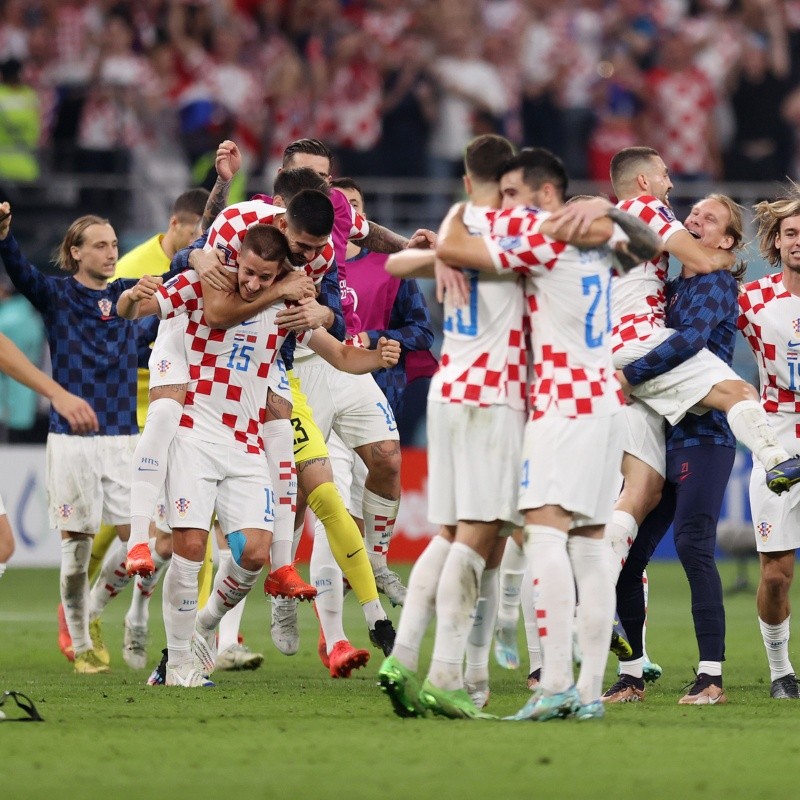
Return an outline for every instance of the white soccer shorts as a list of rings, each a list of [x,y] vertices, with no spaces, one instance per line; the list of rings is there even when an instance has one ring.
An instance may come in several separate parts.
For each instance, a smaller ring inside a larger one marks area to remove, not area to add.
[[[341,439],[335,432],[332,431],[327,443],[330,461],[333,471],[335,484],[349,512],[355,517],[363,518],[363,499],[364,487],[367,475],[367,468],[363,461],[352,449],[347,447]]]
[[[460,520],[485,521],[501,520],[519,527],[522,522],[517,505],[522,436],[525,425],[525,413],[502,405],[480,408],[459,404],[429,401],[427,407],[428,467],[428,519],[434,524],[454,526]]]
[[[292,402],[292,395],[285,363],[279,353],[270,368],[268,374],[268,388],[275,394],[287,401],[291,406]]]
[[[168,386],[189,384],[189,374],[188,363],[185,348],[185,337],[187,321],[185,314],[160,322],[156,339],[154,343],[148,364],[150,375],[150,389]]]
[[[623,408],[623,415],[625,430],[624,452],[636,457],[656,471],[662,478],[666,477],[665,423],[663,418],[643,403],[636,400]]]
[[[353,375],[339,371],[319,357],[295,360],[293,371],[300,380],[313,414],[314,419],[326,440],[334,429],[345,444],[352,448],[375,442],[399,439],[396,420],[387,399],[370,374],[362,375]]]
[[[698,405],[717,383],[728,380],[742,380],[732,368],[708,350],[704,349],[691,358],[663,374],[634,387],[632,394],[675,426],[688,412],[702,414],[709,410]],[[666,328],[656,331],[644,341],[632,340],[614,354],[614,365],[618,369],[645,355],[670,336],[675,330]]]
[[[46,462],[48,508],[51,527],[68,532],[95,534],[103,522],[113,525],[130,525],[130,501],[133,454],[140,435],[96,436],[81,436],[51,433],[47,437]]]
[[[620,472],[625,436],[625,424],[621,413],[605,417],[567,418],[549,412],[543,417],[527,423],[524,436],[522,471],[519,487],[519,509],[524,511],[548,505],[560,506],[574,515],[573,527],[606,524],[610,519],[620,486]]]
[[[168,522],[171,528],[190,528],[206,530],[215,510],[224,534],[248,528],[273,530],[275,499],[265,456],[218,444],[211,446],[202,441],[178,433],[171,444],[168,457],[166,489]]]

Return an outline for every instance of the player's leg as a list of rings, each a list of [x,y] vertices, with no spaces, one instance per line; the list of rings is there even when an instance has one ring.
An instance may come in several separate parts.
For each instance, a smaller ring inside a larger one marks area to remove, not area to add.
[[[519,658],[517,642],[517,630],[520,608],[520,591],[527,564],[522,539],[522,530],[517,528],[506,543],[502,561],[500,565],[499,586],[500,600],[497,617],[497,622],[494,634],[495,638],[494,652],[497,663],[505,669],[516,669],[519,665]]]
[[[11,527],[6,512],[2,497],[0,497],[0,578],[4,573],[8,562],[13,554],[15,547],[14,539]]]
[[[116,527],[108,524],[102,524],[97,534],[93,537],[92,550],[88,574],[90,583],[94,582],[105,560],[105,558],[111,547],[118,539]]]
[[[534,691],[538,688],[541,680],[542,662],[542,652],[535,606],[533,580],[530,569],[526,567],[520,590],[520,605],[524,622],[525,635],[529,661],[529,666],[527,678],[527,686],[529,690]]]
[[[677,484],[677,502],[674,526],[676,549],[688,580],[691,592],[691,608],[699,652],[699,661],[695,684],[679,699],[679,704],[714,705],[725,703],[727,699],[723,689],[722,666],[725,655],[725,616],[721,581],[714,557],[717,524],[725,492],[735,456],[735,448],[709,444],[677,450],[667,456],[670,462],[677,457],[678,464],[669,466],[677,469],[682,477]]]

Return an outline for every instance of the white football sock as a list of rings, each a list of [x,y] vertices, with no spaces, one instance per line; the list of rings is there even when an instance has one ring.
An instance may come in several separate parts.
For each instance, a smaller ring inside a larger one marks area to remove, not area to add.
[[[374,571],[378,571],[387,568],[387,556],[390,542],[399,508],[400,500],[393,500],[384,498],[365,488],[363,494],[363,518],[365,529],[365,542],[367,555]]]
[[[704,674],[715,677],[722,675],[722,663],[717,661],[699,661],[697,674]]]
[[[324,526],[317,520],[315,524],[315,533],[310,565],[310,580],[317,590],[315,607],[325,639],[327,652],[330,653],[335,643],[347,639],[343,626],[343,575],[332,554]]]
[[[88,611],[89,597],[88,567],[91,555],[92,539],[62,539],[61,546],[60,592],[66,620],[75,653],[78,654],[93,649],[88,625],[89,621]]]
[[[520,605],[523,616],[529,659],[529,674],[542,668],[542,655],[536,616],[533,582],[530,570],[526,569],[520,588]]]
[[[155,568],[152,574],[147,577],[138,577],[135,582],[129,609],[126,615],[126,619],[131,626],[146,627],[149,621],[149,603],[155,588],[165,571],[165,565],[169,564],[170,558],[164,558],[158,554],[155,548],[156,539],[152,538],[149,543],[149,547]]]
[[[795,671],[789,659],[790,615],[782,622],[776,625],[764,623],[759,617],[759,624],[768,659],[770,670],[771,681]]]
[[[174,554],[165,576],[162,594],[162,609],[168,649],[168,659],[170,666],[178,666],[192,662],[191,641],[194,632],[197,613],[198,595],[198,577],[203,561],[195,562]]]
[[[167,455],[171,443],[177,431],[184,406],[170,398],[159,398],[149,404],[145,426],[137,443],[132,462],[133,466],[133,476],[131,488],[131,533],[128,543],[128,551],[137,544],[148,542],[150,523],[153,518],[159,495],[165,483]]]
[[[602,693],[602,683],[609,653],[609,647],[615,610],[615,593],[607,551],[608,545],[604,539],[594,539],[576,535],[569,537],[568,551],[576,583],[578,596],[582,599],[577,608],[577,626],[578,642],[582,655],[581,665],[577,686],[583,704],[598,700]]]
[[[436,631],[433,654],[428,677],[433,685],[443,690],[455,690],[463,687],[462,667],[473,614],[477,603],[481,578],[486,560],[464,543],[456,542],[451,545],[440,579],[436,596]]]
[[[619,666],[620,674],[626,675],[640,679],[642,679],[643,675],[644,657],[640,657],[640,658],[619,662]]]
[[[468,638],[466,648],[466,660],[465,681],[473,684],[489,680],[489,659],[494,629],[499,603],[499,568],[484,569],[481,579],[478,601],[475,608],[472,626]]]
[[[520,589],[527,564],[524,549],[509,537],[504,552],[500,567],[500,600],[497,618],[498,627],[515,629],[518,623],[520,606]]]
[[[576,603],[574,577],[567,549],[567,534],[553,527],[540,525],[525,525],[527,540],[525,549],[534,582],[535,602],[543,658],[542,689],[549,694],[563,692],[574,683],[572,667],[572,635]]]
[[[413,671],[417,670],[421,643],[435,610],[435,601],[439,578],[451,547],[451,543],[440,535],[434,535],[423,552],[414,564],[409,577],[406,600],[399,620],[395,643],[392,653],[405,667]]]
[[[751,400],[737,402],[727,413],[727,420],[732,432],[739,442],[746,446],[767,470],[790,458],[790,454],[779,445],[774,431],[763,408],[759,402]]]
[[[218,636],[218,652],[222,652],[229,647],[238,644],[238,639],[240,627],[245,605],[245,600],[243,600],[227,612],[222,618],[219,623]],[[232,558],[230,548],[220,548],[218,552],[219,562],[219,569],[222,569],[223,565]]]
[[[305,520],[303,519],[294,529],[293,537],[292,550],[292,559],[293,561],[296,557],[297,550],[303,533]]]
[[[215,630],[226,613],[240,604],[255,584],[262,569],[253,571],[245,569],[238,564],[234,558],[220,562],[209,599],[205,606],[197,614],[197,627],[203,634],[207,634]]]
[[[270,570],[275,570],[292,562],[292,552],[297,496],[297,475],[293,452],[293,428],[290,420],[276,419],[265,423],[262,430],[269,468],[270,476],[276,498],[275,515],[270,553]]]
[[[647,655],[646,644],[647,617],[649,602],[649,583],[646,570],[643,570],[642,583],[645,614],[645,619],[642,630],[642,650],[645,661],[651,661]]]
[[[615,585],[638,532],[638,525],[633,515],[621,510],[613,510],[611,522],[605,525],[605,539],[608,544],[608,553],[612,570],[612,580]]]
[[[89,619],[92,620],[100,616],[107,603],[115,597],[130,583],[132,578],[127,573],[125,567],[127,552],[127,544],[117,539],[112,546],[90,591],[89,606]]]
[[[0,563],[0,577],[2,577],[5,572],[7,567],[6,563]]]

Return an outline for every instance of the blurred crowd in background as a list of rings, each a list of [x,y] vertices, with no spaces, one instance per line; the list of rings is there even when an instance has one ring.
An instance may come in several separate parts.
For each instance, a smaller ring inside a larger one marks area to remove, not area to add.
[[[463,147],[475,134],[497,131],[517,144],[546,146],[562,157],[572,179],[607,180],[610,156],[621,148],[641,143],[657,148],[677,180],[775,181],[800,177],[800,0],[458,0],[3,0],[0,9],[0,193],[23,202],[25,185],[40,187],[53,175],[84,175],[76,208],[108,215],[118,229],[138,214],[138,230],[166,225],[170,203],[186,186],[212,184],[214,151],[221,139],[235,138],[245,156],[245,168],[231,201],[245,198],[248,184],[268,191],[286,143],[301,137],[320,137],[336,152],[335,173],[352,177],[455,179],[461,174]],[[0,287],[0,330],[8,332],[6,317],[16,318],[7,289]],[[96,178],[123,177],[131,193]],[[1,407],[8,392],[0,385],[0,417],[8,424],[10,414]]]

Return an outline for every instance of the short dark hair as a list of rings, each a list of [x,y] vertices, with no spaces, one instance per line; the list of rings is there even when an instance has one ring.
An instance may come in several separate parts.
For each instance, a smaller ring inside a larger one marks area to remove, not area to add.
[[[494,134],[484,134],[473,139],[465,148],[464,165],[466,173],[480,182],[496,181],[498,170],[502,164],[514,155],[514,147],[508,140],[501,136]]]
[[[320,139],[304,138],[293,142],[285,148],[282,160],[282,166],[285,168],[292,160],[295,154],[304,154],[325,157],[332,163],[333,159],[333,155],[331,151]]]
[[[287,205],[300,191],[310,189],[320,191],[327,194],[328,184],[317,172],[307,167],[281,170],[276,176],[273,187],[273,196],[280,196]]]
[[[288,241],[285,235],[273,225],[259,224],[251,225],[245,232],[240,250],[240,256],[246,252],[250,252],[262,259],[268,261],[276,261],[282,263],[289,258],[290,252]]]
[[[206,204],[210,194],[208,190],[203,188],[194,188],[186,191],[177,197],[173,204],[171,212],[173,216],[180,216],[186,214],[194,215],[200,217],[204,214]]]
[[[621,183],[626,183],[632,180],[632,173],[641,169],[642,164],[649,162],[654,158],[660,157],[659,152],[653,148],[641,146],[636,146],[621,149],[613,156],[610,163],[610,177],[612,184],[615,188]]]
[[[504,175],[512,171],[521,170],[524,184],[537,191],[545,183],[551,183],[559,194],[561,201],[565,198],[568,185],[568,176],[564,165],[561,159],[549,150],[539,147],[530,147],[521,149],[516,155],[504,162],[498,171],[497,176],[498,180]]]
[[[363,197],[364,193],[361,187],[354,179],[347,177],[340,177],[340,178],[331,179],[330,186],[334,188],[345,189],[351,189],[357,191]]]
[[[289,203],[286,212],[286,220],[295,228],[314,237],[329,236],[333,228],[334,218],[334,210],[330,199],[321,191],[310,189],[300,191]]]

